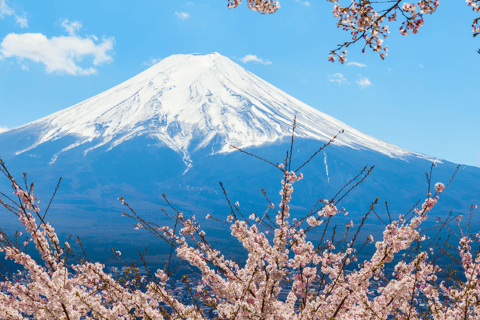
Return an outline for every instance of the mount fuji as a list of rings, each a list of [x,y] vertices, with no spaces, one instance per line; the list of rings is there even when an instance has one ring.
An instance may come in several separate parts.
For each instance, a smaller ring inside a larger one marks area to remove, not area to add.
[[[260,191],[263,187],[272,201],[276,202],[282,176],[277,168],[235,151],[231,144],[276,163],[283,162],[290,143],[293,117],[297,114],[297,125],[293,150],[292,168],[302,163],[342,129],[344,133],[301,170],[307,178],[296,186],[291,208],[300,216],[307,213],[319,198],[330,199],[367,165],[375,165],[375,169],[365,181],[351,192],[341,205],[350,211],[349,219],[362,216],[376,197],[388,202],[390,213],[406,213],[418,200],[426,198],[427,188],[424,172],[429,171],[432,162],[439,163],[434,172],[434,181],[448,182],[457,166],[449,162],[406,150],[363,133],[305,104],[256,76],[231,60],[217,53],[205,54],[172,55],[134,77],[92,98],[33,122],[0,134],[0,156],[16,177],[27,171],[44,200],[54,188],[59,177],[63,178],[57,200],[52,206],[51,218],[65,232],[87,235],[96,234],[111,237],[129,233],[117,221],[122,209],[115,199],[123,196],[141,215],[152,216],[165,204],[160,194],[165,193],[171,203],[184,212],[204,216],[209,212],[225,216],[230,210],[218,182],[222,181],[231,199],[240,202],[242,210],[258,212],[265,209],[266,203]],[[440,214],[450,211],[467,213],[470,205],[480,202],[480,168],[462,166],[453,182],[441,197]],[[374,230],[378,222],[372,222],[370,228]],[[0,187],[6,187],[6,181],[1,181]]]
[[[427,158],[421,154],[410,152],[367,135],[297,100],[246,70],[231,60],[217,53],[207,55],[197,54],[171,56],[131,79],[90,99],[14,130],[9,134],[17,136],[27,133],[29,142],[23,143],[24,147],[8,149],[3,152],[7,158],[28,152],[46,143],[72,137],[74,142],[52,155],[49,164],[53,164],[62,153],[88,145],[83,154],[103,146],[108,146],[108,151],[128,140],[141,136],[146,136],[182,155],[187,169],[192,166],[191,154],[212,144],[211,154],[232,152],[231,143],[238,147],[259,146],[288,137],[294,113],[298,115],[297,136],[326,142],[342,128],[347,132],[336,144],[357,149],[368,149],[396,158],[411,156]]]

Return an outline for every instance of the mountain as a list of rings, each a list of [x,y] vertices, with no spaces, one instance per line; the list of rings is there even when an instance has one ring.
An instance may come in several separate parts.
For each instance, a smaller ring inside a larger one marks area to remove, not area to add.
[[[124,196],[141,215],[152,217],[166,204],[161,197],[162,192],[182,211],[204,217],[209,211],[223,216],[230,211],[218,182],[222,180],[230,198],[240,201],[243,210],[263,212],[266,203],[260,191],[264,187],[273,202],[277,202],[281,172],[273,166],[233,150],[232,144],[276,163],[282,162],[290,145],[293,116],[298,115],[292,167],[298,166],[340,131],[345,130],[333,144],[324,150],[303,169],[306,179],[296,185],[292,207],[298,216],[308,212],[320,197],[327,199],[332,197],[367,165],[376,165],[370,176],[341,203],[350,211],[349,219],[362,216],[376,197],[388,202],[391,213],[406,213],[418,200],[426,197],[427,187],[424,172],[429,171],[432,161],[440,164],[434,171],[434,181],[448,182],[455,169],[455,164],[403,149],[365,134],[303,103],[256,76],[224,56],[214,53],[206,55],[200,54],[176,55],[167,58],[136,76],[92,98],[33,122],[0,134],[0,155],[18,179],[27,171],[45,201],[61,175],[64,180],[50,214],[52,222],[56,222],[62,232],[89,236],[95,234],[113,238],[132,233],[130,225],[118,218],[122,209],[115,200],[120,196]],[[443,215],[450,209],[466,214],[471,203],[479,203],[480,168],[463,166],[441,199]],[[369,226],[378,232],[378,220]],[[385,209],[379,216],[386,217]],[[4,180],[0,187],[7,187]]]
[[[186,166],[191,167],[191,153],[210,145],[212,153],[232,152],[231,143],[241,148],[274,142],[289,136],[294,113],[298,115],[297,136],[326,142],[341,129],[347,131],[336,144],[357,149],[374,150],[392,157],[400,158],[413,155],[422,158],[428,158],[420,154],[411,152],[367,135],[301,102],[251,73],[229,59],[217,53],[207,55],[195,54],[170,56],[147,70],[115,87],[80,103],[11,131],[7,136],[26,136],[15,141],[18,145],[4,151],[3,156],[7,158],[29,152],[44,144],[62,139],[71,138],[66,147],[51,155],[50,164],[54,163],[61,154],[72,149],[88,146],[84,151],[84,155],[99,147],[108,146],[107,151],[127,141],[140,136],[148,137],[182,155]]]

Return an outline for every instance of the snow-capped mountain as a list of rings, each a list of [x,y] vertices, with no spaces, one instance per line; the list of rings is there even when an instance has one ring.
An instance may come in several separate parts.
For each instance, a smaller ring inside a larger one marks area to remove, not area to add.
[[[249,211],[264,213],[266,202],[261,192],[262,188],[274,203],[280,200],[278,193],[283,175],[276,167],[233,150],[230,145],[241,147],[274,163],[284,162],[286,150],[290,151],[290,139],[293,117],[297,113],[297,128],[292,160],[294,170],[341,130],[345,131],[334,143],[320,153],[300,170],[306,178],[296,184],[292,202],[292,216],[299,217],[309,212],[319,198],[330,199],[341,190],[345,194],[362,176],[345,189],[341,189],[368,165],[375,165],[375,169],[361,185],[353,189],[340,205],[349,210],[348,220],[362,217],[376,197],[388,202],[391,215],[405,214],[419,199],[424,200],[428,189],[424,172],[429,171],[433,160],[441,164],[435,169],[432,183],[449,181],[456,168],[454,164],[403,149],[365,134],[303,103],[256,76],[224,56],[214,53],[209,55],[192,54],[171,56],[136,76],[92,98],[33,122],[0,134],[0,156],[18,181],[25,171],[36,184],[36,194],[46,203],[55,187],[59,177],[63,177],[62,184],[49,212],[50,220],[61,232],[83,236],[94,234],[95,243],[122,241],[135,230],[118,216],[123,209],[115,199],[123,196],[145,218],[157,219],[160,206],[167,205],[160,194],[165,193],[172,204],[185,213],[204,217],[208,213],[220,216],[231,212],[218,182],[222,182],[231,199],[240,203],[247,216]],[[471,204],[480,203],[480,168],[463,166],[450,186],[441,196],[441,215],[451,209],[467,215]],[[373,233],[384,229],[378,227],[374,217],[365,230]],[[7,181],[0,179],[0,192],[6,192]],[[222,243],[229,232],[215,234]],[[480,226],[480,221],[473,219],[472,225]],[[379,209],[379,215],[385,217],[387,213]]]
[[[12,131],[34,131],[35,135],[27,144],[18,149],[7,151],[11,156],[18,155],[36,148],[42,144],[69,136],[73,138],[65,147],[53,154],[50,163],[54,163],[63,152],[89,143],[89,147],[84,150],[84,154],[102,146],[107,146],[109,150],[135,137],[146,136],[154,139],[181,154],[187,167],[191,167],[191,153],[214,142],[212,153],[232,152],[231,143],[238,147],[256,146],[279,140],[290,135],[293,115],[297,114],[298,123],[297,137],[327,141],[343,128],[346,132],[337,140],[336,145],[377,151],[390,157],[402,157],[414,155],[424,157],[367,135],[301,102],[251,73],[228,58],[216,53],[206,55],[200,54],[174,55],[169,57],[136,76],[96,96]]]

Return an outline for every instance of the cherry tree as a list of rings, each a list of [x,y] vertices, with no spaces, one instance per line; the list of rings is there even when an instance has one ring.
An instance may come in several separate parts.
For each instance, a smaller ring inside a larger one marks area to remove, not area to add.
[[[281,177],[280,202],[276,205],[263,190],[267,205],[265,211],[250,212],[248,219],[238,202],[232,203],[221,185],[231,210],[224,219],[209,214],[205,217],[227,225],[232,235],[249,253],[244,263],[228,258],[209,243],[208,232],[202,230],[195,216],[187,217],[168,203],[170,210],[163,212],[174,221],[174,225],[161,225],[142,219],[128,204],[124,198],[119,199],[128,210],[123,214],[135,220],[135,229],[148,231],[165,241],[180,260],[176,266],[171,254],[163,270],[150,271],[141,252],[140,259],[148,271],[149,280],[139,275],[135,264],[119,275],[106,273],[104,264],[88,261],[74,251],[70,239],[62,245],[54,229],[41,212],[32,184],[28,185],[25,174],[23,189],[10,174],[4,162],[0,159],[0,170],[11,183],[13,196],[0,192],[0,204],[17,217],[24,227],[27,235],[18,232],[12,237],[0,231],[0,252],[24,268],[13,274],[1,273],[0,319],[25,319],[29,316],[42,319],[207,319],[202,307],[208,306],[217,310],[219,319],[388,319],[478,319],[480,315],[480,255],[472,251],[472,243],[480,244],[480,232],[473,236],[462,231],[457,250],[458,260],[445,246],[434,249],[432,243],[436,236],[455,219],[460,227],[461,216],[449,217],[436,226],[437,233],[432,240],[421,227],[449,184],[437,183],[430,190],[434,163],[427,177],[428,188],[427,197],[422,205],[395,220],[390,217],[382,236],[376,243],[371,235],[359,243],[360,231],[378,203],[378,197],[372,204],[356,228],[353,221],[346,224],[344,237],[326,237],[326,231],[338,215],[349,213],[339,205],[349,193],[366,179],[374,168],[367,166],[331,199],[320,199],[311,211],[300,219],[292,218],[290,204],[294,192],[293,185],[304,179],[301,169],[317,154],[336,140],[336,135],[298,168],[292,168],[292,152],[296,124],[294,120],[291,147],[284,162],[276,163],[260,158],[277,169]],[[187,263],[201,276],[201,282],[192,284],[185,274],[182,278],[194,303],[186,305],[167,288],[167,283],[181,264]],[[463,270],[463,280],[435,265],[435,260],[445,252],[457,261]],[[374,243],[375,251],[371,258],[356,264],[363,248]],[[43,265],[27,254],[27,245],[34,244],[43,261]],[[316,230],[323,235],[316,245],[306,237]],[[419,298],[427,301],[427,311],[419,309]],[[386,266],[394,264],[392,277],[387,274]],[[121,252],[112,249],[113,255],[120,260]],[[288,293],[285,300],[279,296],[285,289]],[[254,156],[241,148],[236,150]],[[83,251],[81,240],[77,238],[78,244]],[[76,263],[67,262],[70,256]],[[470,216],[476,207],[471,206]]]
[[[341,28],[345,31],[351,33],[351,40],[347,41],[330,51],[328,60],[332,62],[338,61],[343,64],[346,60],[347,49],[350,45],[360,42],[364,45],[362,51],[364,54],[367,47],[379,54],[382,60],[388,55],[388,46],[383,43],[390,32],[389,24],[398,20],[402,21],[399,31],[402,35],[417,34],[419,29],[425,24],[425,16],[430,15],[435,13],[439,5],[439,0],[421,0],[416,3],[399,0],[376,1],[366,0],[326,0],[334,4],[332,13],[337,20],[337,28]],[[280,9],[279,1],[267,0],[247,0],[247,4],[250,9],[265,14],[272,14],[276,12]],[[466,0],[467,5],[475,12],[480,12],[480,0]],[[474,37],[480,34],[480,17],[473,20],[472,28]],[[228,8],[232,9],[238,7],[243,0],[228,0]]]

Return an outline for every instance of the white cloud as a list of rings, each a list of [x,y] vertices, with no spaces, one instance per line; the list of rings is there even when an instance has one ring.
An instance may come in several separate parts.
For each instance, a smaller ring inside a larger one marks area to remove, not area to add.
[[[29,70],[28,66],[24,65],[22,65],[21,69],[24,70],[29,71]]]
[[[191,16],[187,13],[183,12],[177,12],[176,10],[175,15],[176,15],[178,19],[184,20],[189,18]]]
[[[13,16],[15,20],[15,23],[21,27],[19,28],[27,28],[28,26],[28,21],[26,17],[26,14],[24,13],[21,15],[17,14],[13,8],[12,8],[8,5],[6,0],[0,0],[0,19],[2,19],[6,17],[7,16]]]
[[[264,60],[261,58],[257,57],[257,55],[247,55],[244,57],[240,58],[240,61],[244,63],[252,62],[259,63],[266,65],[271,65],[272,63],[272,62],[268,60]]]
[[[356,81],[356,82],[359,86],[360,89],[363,89],[369,86],[373,85],[369,79],[367,78],[361,78],[361,79]]]
[[[113,61],[113,57],[107,53],[113,49],[115,41],[113,37],[105,38],[99,43],[94,43],[99,40],[94,36],[88,36],[83,38],[74,34],[81,28],[81,24],[76,21],[70,23],[68,20],[63,20],[62,25],[69,34],[69,36],[65,36],[53,37],[49,39],[44,35],[40,33],[29,33],[21,34],[11,33],[6,36],[0,44],[0,57],[5,58],[14,57],[18,58],[20,62],[24,59],[29,59],[35,62],[43,63],[46,67],[46,72],[51,73],[75,75],[88,75],[97,73],[97,69],[93,67],[83,68],[76,64],[81,61],[85,56],[93,58],[93,66],[96,66]]]
[[[28,26],[28,21],[25,14],[22,16],[15,16],[16,24],[17,24],[21,27],[19,28],[27,28]]]
[[[4,18],[6,16],[10,16],[14,14],[14,10],[11,8],[6,4],[6,0],[0,0],[0,18]]]
[[[340,84],[348,83],[347,82],[347,80],[343,74],[339,73],[335,73],[334,75],[329,75],[329,81],[332,82],[336,82]]]
[[[61,26],[66,30],[69,35],[73,36],[75,35],[77,31],[81,29],[82,25],[80,22],[76,21],[71,22],[67,19],[66,19],[62,21]]]
[[[423,68],[425,67],[421,64],[418,65],[422,68]]]
[[[296,2],[300,2],[302,4],[306,6],[310,6],[311,5],[308,1],[304,1],[296,0]]]
[[[142,63],[143,65],[152,66],[156,64],[162,60],[161,58],[151,58],[147,61],[145,61]]]
[[[3,132],[5,132],[11,129],[8,128],[3,126],[0,126],[0,134]]]
[[[355,62],[348,62],[349,67],[351,65],[359,67],[367,67],[367,65],[361,63]]]

